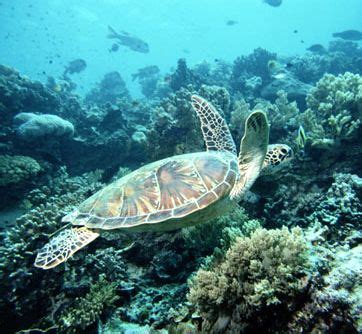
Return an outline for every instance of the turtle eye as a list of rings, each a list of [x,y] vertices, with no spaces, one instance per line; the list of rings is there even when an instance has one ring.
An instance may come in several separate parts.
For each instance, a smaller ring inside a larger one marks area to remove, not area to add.
[[[282,154],[287,154],[288,151],[284,148],[282,148],[281,151]]]

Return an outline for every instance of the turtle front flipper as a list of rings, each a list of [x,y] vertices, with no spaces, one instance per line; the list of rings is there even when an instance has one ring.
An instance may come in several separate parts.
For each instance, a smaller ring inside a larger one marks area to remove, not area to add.
[[[236,147],[226,122],[225,121],[213,106],[213,105],[201,97],[197,95],[192,95],[191,99],[192,101],[192,105],[197,114],[199,118],[201,123],[201,127],[203,135],[207,150],[218,151],[228,151],[236,155]]]
[[[54,267],[65,261],[70,257],[76,252],[97,238],[100,234],[90,230],[85,227],[75,228],[65,230],[61,232],[53,238],[42,248],[39,251],[34,264],[37,267],[44,269],[49,269]]]
[[[250,114],[245,123],[245,132],[241,141],[240,152],[238,158],[239,171],[240,173],[239,179],[236,183],[230,194],[231,199],[240,198],[251,187],[260,173],[261,169],[262,169],[268,146],[269,138],[269,127],[266,115],[261,111],[255,111]]]

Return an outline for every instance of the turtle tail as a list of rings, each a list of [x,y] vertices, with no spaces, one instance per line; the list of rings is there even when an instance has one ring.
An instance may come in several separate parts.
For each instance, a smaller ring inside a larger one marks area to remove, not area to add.
[[[54,237],[42,248],[39,251],[34,264],[37,267],[44,269],[49,269],[54,267],[65,261],[70,257],[76,252],[97,238],[100,234],[90,230],[85,227],[78,228],[73,228],[64,230]]]

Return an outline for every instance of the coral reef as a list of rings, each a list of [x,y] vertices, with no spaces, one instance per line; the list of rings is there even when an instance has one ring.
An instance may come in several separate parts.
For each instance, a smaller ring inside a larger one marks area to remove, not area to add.
[[[118,98],[129,98],[129,93],[127,89],[124,81],[122,77],[118,71],[114,71],[106,74],[98,85],[99,86],[90,91],[87,95],[85,99],[86,103],[100,104],[111,103],[115,103]]]
[[[39,173],[42,169],[38,162],[30,157],[24,156],[16,156],[0,155],[0,187],[17,184],[18,185],[24,182],[30,180]]]
[[[3,331],[108,332],[146,331],[152,333],[196,333],[201,330],[228,333],[276,332],[283,333],[311,332],[354,333],[361,331],[358,316],[360,302],[358,282],[361,236],[358,230],[361,217],[361,88],[361,49],[356,43],[339,40],[331,42],[322,54],[309,53],[299,56],[284,57],[260,48],[231,62],[220,59],[201,62],[193,66],[180,59],[175,70],[162,76],[156,66],[141,68],[135,75],[147,100],[131,98],[120,72],[109,72],[84,99],[76,95],[76,86],[69,77],[61,79],[50,77],[45,85],[34,81],[5,66],[0,66],[0,193],[3,205],[18,211],[19,198],[26,213],[16,221],[11,219],[0,229],[0,277],[1,281],[0,320]],[[270,143],[288,143],[295,151],[295,160],[274,172],[265,171],[235,209],[224,216],[194,227],[167,233],[105,233],[83,252],[79,252],[63,266],[50,271],[40,271],[33,267],[35,252],[62,226],[61,217],[102,186],[101,182],[114,180],[149,162],[174,155],[205,150],[199,122],[190,105],[190,94],[198,94],[211,101],[226,119],[238,148],[246,118],[252,110],[261,109],[267,113],[271,128]],[[24,141],[19,133],[46,133],[47,140]],[[73,135],[72,140],[48,140],[63,131]],[[58,123],[70,122],[63,127],[48,128],[49,116]],[[29,127],[30,118],[48,120],[43,124]],[[187,280],[191,276],[189,298],[187,302]],[[305,137],[300,145],[301,130]]]
[[[261,80],[263,86],[267,85],[270,82],[271,78],[268,66],[269,61],[276,59],[276,54],[268,52],[267,50],[260,48],[256,48],[253,53],[247,56],[241,56],[237,58],[234,62],[232,70],[231,81],[231,88],[236,92],[244,92],[247,87],[247,80],[251,77],[259,77]]]
[[[306,98],[308,109],[300,115],[300,120],[304,125],[307,131],[311,146],[320,149],[333,149],[345,141],[350,141],[356,138],[360,131],[360,121],[362,114],[362,78],[359,74],[346,73],[338,76],[328,74],[324,75]]]
[[[287,92],[288,97],[292,100],[294,100],[303,105],[305,101],[305,98],[312,87],[311,85],[306,84],[302,82],[290,75],[285,75],[284,77],[276,79],[272,81],[261,90],[261,96],[266,99],[274,101],[278,95],[278,91],[283,91]]]
[[[0,304],[1,314],[1,324],[4,330],[14,328],[20,329],[25,328],[34,321],[33,317],[37,315],[29,311],[37,309],[39,315],[45,313],[51,301],[47,296],[58,292],[62,281],[57,279],[57,271],[39,272],[33,265],[35,251],[47,240],[47,236],[53,233],[62,226],[60,220],[64,215],[99,188],[100,184],[90,177],[87,181],[87,177],[70,179],[63,169],[59,175],[47,185],[37,190],[33,190],[29,195],[27,202],[28,207],[34,205],[32,209],[18,219],[13,227],[8,229],[3,236],[4,240],[0,248],[0,255],[3,260],[0,265],[0,277],[3,283],[0,290],[2,297]],[[14,321],[20,317],[24,320],[22,322]]]
[[[109,283],[104,276],[100,276],[99,281],[91,285],[90,290],[83,298],[76,298],[72,306],[67,308],[65,312],[61,316],[59,321],[61,322],[60,330],[70,333],[72,332],[77,333],[79,328],[83,330],[96,322],[100,317],[105,308],[109,310],[119,298],[116,293],[116,282]]]
[[[197,305],[204,319],[203,330],[227,333],[244,332],[251,332],[260,328],[268,328],[268,332],[282,328],[283,323],[287,320],[289,312],[296,308],[295,300],[306,288],[308,281],[308,260],[307,245],[300,229],[294,229],[289,232],[285,227],[281,230],[272,230],[258,229],[248,238],[238,238],[226,253],[223,261],[208,270],[200,269],[192,281],[189,296],[189,300]],[[278,322],[273,323],[274,329],[271,328],[270,314],[278,314]]]
[[[74,128],[73,124],[68,121],[61,118],[59,116],[48,114],[37,115],[32,113],[19,113],[14,118],[14,123],[17,127],[16,131],[19,136],[25,140],[44,139],[52,139],[61,138],[72,137],[74,133]]]

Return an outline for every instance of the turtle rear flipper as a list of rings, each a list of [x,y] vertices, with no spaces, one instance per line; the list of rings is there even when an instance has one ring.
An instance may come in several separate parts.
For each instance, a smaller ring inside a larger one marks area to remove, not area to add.
[[[262,168],[268,147],[269,137],[269,127],[266,115],[261,111],[254,111],[247,119],[245,123],[245,130],[244,135],[241,141],[240,150],[238,160],[240,176],[238,181],[235,185],[230,194],[232,199],[240,197],[251,187],[259,175]]]
[[[53,238],[39,251],[34,264],[37,267],[45,269],[49,269],[54,267],[65,261],[76,252],[97,238],[100,234],[90,230],[85,227],[75,228],[65,230],[61,232]]]

